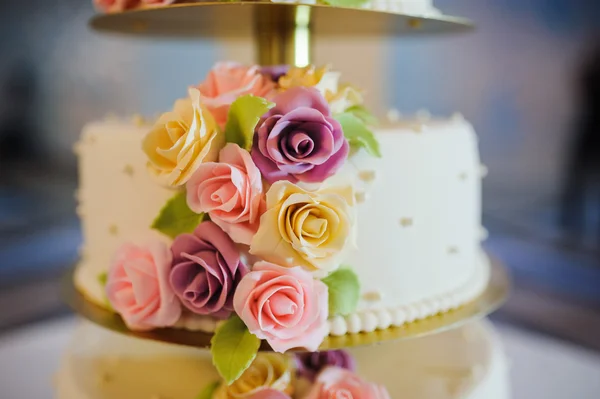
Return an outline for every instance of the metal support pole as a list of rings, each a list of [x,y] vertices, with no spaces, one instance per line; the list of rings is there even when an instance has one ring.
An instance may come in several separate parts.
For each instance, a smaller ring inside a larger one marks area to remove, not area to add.
[[[256,48],[256,57],[259,65],[275,65],[288,64],[300,67],[310,64],[311,60],[311,7],[301,5],[292,7],[288,6],[271,5],[271,6],[256,8],[254,19],[254,29]]]

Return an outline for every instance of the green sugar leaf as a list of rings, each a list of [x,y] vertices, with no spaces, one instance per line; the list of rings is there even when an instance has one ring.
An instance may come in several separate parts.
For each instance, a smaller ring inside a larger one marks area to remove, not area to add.
[[[347,315],[355,311],[358,304],[360,293],[360,286],[358,278],[352,270],[347,268],[341,268],[322,280],[328,287],[329,295],[329,311],[330,315]]]
[[[365,107],[361,105],[357,105],[349,108],[344,112],[350,113],[357,117],[357,118],[361,120],[368,126],[377,126],[378,122],[377,118]]]
[[[365,148],[370,155],[380,158],[381,157],[380,146],[372,131],[368,129],[364,121],[359,118],[352,113],[348,112],[344,112],[335,116],[335,119],[341,124],[344,134],[352,148]]]
[[[97,277],[97,279],[103,290],[104,292],[106,287],[108,279],[108,273],[106,272],[101,272]],[[114,311],[114,310],[108,298],[105,293],[104,297],[105,295],[104,301],[106,306],[108,310]]]
[[[217,381],[212,383],[205,387],[202,391],[196,398],[197,399],[212,399],[215,392],[219,386],[221,384]]]
[[[97,276],[98,281],[103,288],[106,286],[108,278],[108,273],[106,272],[102,272]]]
[[[228,385],[237,380],[247,368],[251,365],[255,358],[261,343],[260,339],[250,333],[243,321],[237,316],[233,316],[218,327],[211,341],[211,350],[213,363],[219,373]]]
[[[204,214],[196,214],[188,207],[186,199],[186,191],[181,191],[168,201],[154,221],[151,227],[172,238],[184,233],[190,233],[204,220]]]
[[[226,141],[238,144],[242,149],[250,150],[252,143],[254,131],[260,119],[267,111],[276,105],[263,98],[250,95],[246,95],[236,99],[232,104],[229,110],[228,117],[225,128],[225,133]]]

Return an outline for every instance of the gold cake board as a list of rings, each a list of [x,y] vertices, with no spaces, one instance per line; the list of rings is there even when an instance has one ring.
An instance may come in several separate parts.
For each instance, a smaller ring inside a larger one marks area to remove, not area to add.
[[[90,22],[91,27],[97,31],[160,38],[170,37],[181,38],[203,37],[210,38],[253,38],[256,50],[256,62],[261,65],[289,64],[301,67],[311,63],[314,37],[381,37],[397,35],[467,31],[474,26],[468,19],[435,13],[420,15],[369,9],[331,6],[320,4],[283,3],[270,0],[213,0],[139,9],[96,16]]]
[[[110,14],[98,15],[92,18],[90,25],[97,31],[156,36],[190,36],[243,35],[247,33],[247,27],[252,27],[256,17],[261,14],[269,14],[281,17],[285,15],[287,10],[300,9],[305,10],[302,14],[308,15],[314,24],[314,31],[318,34],[353,36],[376,35],[400,35],[410,33],[433,33],[465,31],[474,27],[469,19],[435,13],[421,15],[361,8],[341,7],[316,4],[285,3],[268,0],[215,0],[194,3],[175,4],[168,6],[139,9]],[[279,18],[261,21],[261,28],[267,29],[272,25],[280,25],[298,21],[286,21]]]
[[[491,278],[484,292],[472,301],[454,310],[424,319],[408,323],[400,327],[393,327],[368,333],[346,334],[338,337],[328,336],[320,347],[320,351],[377,344],[391,341],[412,339],[441,332],[455,328],[474,320],[482,318],[499,308],[507,297],[510,289],[509,277],[504,266],[498,260],[492,260]],[[137,338],[146,339],[200,348],[209,348],[212,334],[208,333],[171,328],[154,330],[147,332],[137,332],[129,330],[124,323],[120,316],[89,301],[75,287],[73,281],[74,268],[65,277],[63,287],[63,296],[68,305],[78,314],[92,322],[113,331]],[[266,351],[272,350],[264,341],[261,350]]]

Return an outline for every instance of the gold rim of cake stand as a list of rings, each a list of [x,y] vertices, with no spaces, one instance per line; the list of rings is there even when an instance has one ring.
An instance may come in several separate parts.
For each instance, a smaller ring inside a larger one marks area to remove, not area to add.
[[[270,0],[215,0],[209,1],[139,9],[116,13],[97,15],[90,22],[91,27],[98,31],[149,36],[174,36],[178,37],[219,36],[247,36],[249,31],[254,25],[256,15],[267,13],[275,15],[284,15],[286,10],[301,8],[308,10],[314,33],[318,35],[399,35],[417,33],[437,33],[466,31],[473,28],[473,23],[465,18],[440,14],[431,14],[423,15],[358,8],[330,6],[322,4],[278,3]],[[276,17],[266,22],[277,26],[285,22]]]
[[[341,349],[351,347],[372,345],[392,341],[412,339],[441,332],[459,327],[466,323],[486,316],[499,308],[506,299],[510,290],[510,280],[506,270],[502,263],[496,260],[492,260],[492,271],[490,280],[487,287],[483,293],[472,301],[454,310],[397,327],[393,327],[368,333],[347,334],[339,337],[331,336],[325,339],[319,350]],[[73,269],[65,277],[63,287],[63,296],[68,305],[77,313],[92,322],[113,331],[137,338],[146,339],[200,348],[209,348],[212,334],[208,333],[169,328],[145,332],[135,332],[128,329],[120,316],[89,301],[75,288],[73,281]],[[264,341],[261,350],[266,351],[272,350]]]

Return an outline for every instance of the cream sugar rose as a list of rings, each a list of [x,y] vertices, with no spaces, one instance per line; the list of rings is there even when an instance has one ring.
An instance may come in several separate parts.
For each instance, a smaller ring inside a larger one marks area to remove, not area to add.
[[[261,338],[281,352],[300,346],[315,351],[327,334],[342,334],[390,327],[456,307],[477,295],[487,282],[488,265],[479,248],[479,162],[472,128],[461,118],[444,121],[412,121],[373,133],[368,127],[371,117],[362,105],[362,96],[354,87],[339,83],[339,74],[327,68],[248,67],[232,63],[218,63],[204,80],[151,126],[97,124],[87,128],[78,147],[81,164],[80,210],[85,236],[84,256],[76,274],[76,285],[87,297],[104,306],[107,301],[131,329],[143,330],[173,326],[216,331],[212,349],[218,371],[231,381],[244,370],[227,370],[221,350],[237,338],[252,337],[236,356],[249,361],[255,356]]]

